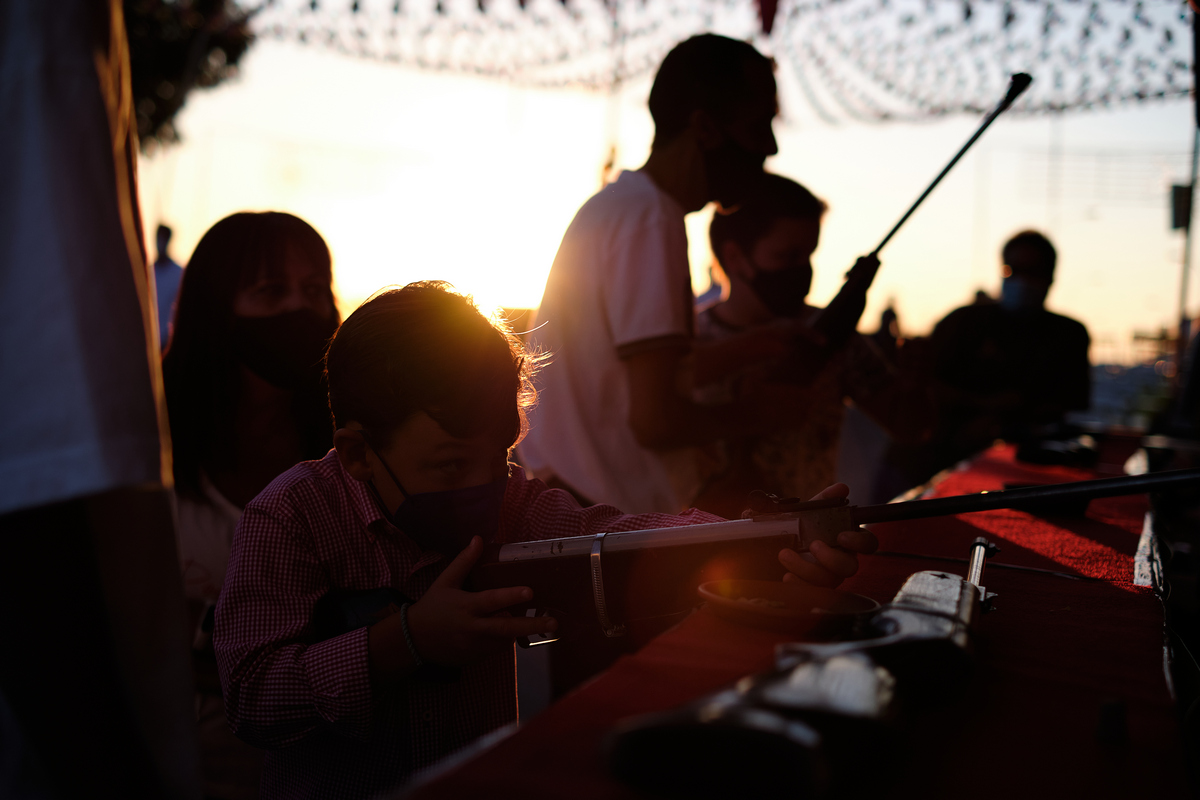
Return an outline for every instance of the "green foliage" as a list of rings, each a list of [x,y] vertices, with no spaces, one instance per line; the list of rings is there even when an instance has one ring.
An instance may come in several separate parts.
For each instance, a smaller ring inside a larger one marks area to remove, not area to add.
[[[139,136],[144,151],[180,141],[173,121],[193,87],[210,88],[235,75],[238,62],[254,40],[249,24],[251,13],[241,9],[231,0],[124,0],[124,14],[130,49],[132,84]]]

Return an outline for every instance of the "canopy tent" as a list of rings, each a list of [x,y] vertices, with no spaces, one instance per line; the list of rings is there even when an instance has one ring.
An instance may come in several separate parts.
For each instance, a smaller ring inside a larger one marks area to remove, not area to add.
[[[815,114],[828,122],[920,119],[961,112],[978,113],[990,107],[1003,92],[1011,72],[1028,71],[1036,80],[1011,113],[1029,115],[1187,97],[1192,89],[1191,15],[1186,3],[1162,0],[741,0],[269,0],[253,16],[257,34],[418,68],[493,76],[534,86],[580,86],[606,91],[652,71],[672,45],[690,35],[707,30],[752,41],[793,73],[798,93]]]

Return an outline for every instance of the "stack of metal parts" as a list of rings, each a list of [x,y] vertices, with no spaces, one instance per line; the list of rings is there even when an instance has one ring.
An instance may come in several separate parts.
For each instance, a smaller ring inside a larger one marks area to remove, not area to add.
[[[873,772],[863,770],[864,756],[884,754],[900,732],[905,703],[950,695],[971,672],[972,629],[991,598],[981,583],[984,560],[997,549],[980,537],[972,544],[966,577],[938,571],[913,573],[891,602],[863,621],[852,640],[827,643],[791,643],[778,646],[774,672],[745,678],[732,687],[676,711],[643,716],[627,722],[611,736],[608,749],[610,767],[619,778],[643,790],[672,797],[766,796],[767,792],[785,792],[788,797],[854,793],[870,788]]]

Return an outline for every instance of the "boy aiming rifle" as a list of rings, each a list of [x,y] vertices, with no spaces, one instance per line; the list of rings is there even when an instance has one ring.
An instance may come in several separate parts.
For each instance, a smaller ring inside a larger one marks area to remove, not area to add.
[[[230,724],[241,739],[270,750],[264,766],[263,797],[367,797],[394,787],[408,775],[517,717],[512,645],[516,636],[552,633],[556,620],[501,617],[495,613],[532,597],[526,586],[471,593],[460,586],[487,542],[513,542],[717,521],[706,513],[624,515],[611,505],[581,508],[571,495],[526,477],[507,457],[525,429],[525,410],[535,398],[530,382],[534,365],[512,333],[486,319],[468,298],[451,292],[444,283],[424,282],[381,293],[344,321],[325,356],[336,447],[320,461],[303,462],[279,477],[247,506],[236,534],[226,583],[217,608],[214,638]],[[839,549],[816,543],[806,556],[784,550],[779,561],[797,578],[832,586],[857,570],[856,554],[874,549],[873,535],[857,529],[840,534]],[[821,494],[844,497],[844,485]]]

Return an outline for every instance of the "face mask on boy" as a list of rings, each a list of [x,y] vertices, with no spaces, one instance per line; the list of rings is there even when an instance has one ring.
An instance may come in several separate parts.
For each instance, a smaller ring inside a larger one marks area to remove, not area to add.
[[[260,378],[279,388],[294,389],[319,381],[322,370],[322,360],[325,346],[336,330],[336,322],[308,307],[268,317],[235,317],[233,325],[234,346],[239,360]]]
[[[451,558],[463,550],[476,534],[486,543],[490,542],[498,531],[505,492],[508,482],[508,476],[490,483],[458,489],[411,494],[401,484],[388,464],[376,449],[376,455],[395,484],[405,497],[389,521],[425,549],[432,550]]]
[[[776,317],[795,317],[800,315],[805,307],[804,301],[811,287],[812,270],[800,267],[789,267],[772,271],[757,269],[751,282],[751,287],[762,304]]]

